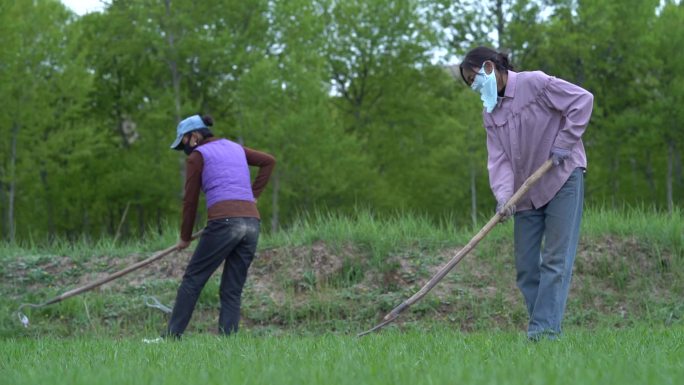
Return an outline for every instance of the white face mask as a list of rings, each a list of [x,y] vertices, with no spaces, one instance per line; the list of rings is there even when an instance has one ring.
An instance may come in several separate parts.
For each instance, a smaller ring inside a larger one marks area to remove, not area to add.
[[[485,67],[485,63],[483,63],[481,69],[476,76],[471,86],[472,89],[480,93],[483,105],[488,113],[492,112],[497,103],[497,83],[494,69],[490,74],[486,74]]]

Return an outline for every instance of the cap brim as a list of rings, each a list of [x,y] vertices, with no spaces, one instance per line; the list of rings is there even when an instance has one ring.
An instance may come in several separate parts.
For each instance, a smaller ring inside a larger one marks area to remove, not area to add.
[[[175,150],[179,150],[183,147],[181,147],[181,143],[183,135],[179,135],[170,147],[170,148]]]

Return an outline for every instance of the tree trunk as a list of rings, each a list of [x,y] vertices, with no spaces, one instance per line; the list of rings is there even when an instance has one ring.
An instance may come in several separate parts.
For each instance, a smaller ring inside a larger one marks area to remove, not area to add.
[[[167,37],[168,48],[167,63],[171,76],[173,91],[175,120],[177,124],[181,121],[181,103],[180,88],[181,76],[178,67],[178,63],[177,52],[175,46],[175,36],[172,24],[173,17],[171,9],[171,0],[165,0],[166,23],[159,23],[163,26],[166,25],[166,29],[162,27]],[[184,187],[186,175],[185,162],[185,158],[181,155],[179,155],[179,173],[181,181],[181,189],[180,196],[182,197],[184,193]]]
[[[114,218],[115,216],[113,211],[111,205],[107,205],[107,213],[108,211],[107,220],[106,231],[110,236],[115,234],[116,226],[115,228]]]
[[[496,25],[498,37],[497,38],[498,48],[501,49],[503,44],[502,45],[502,41],[504,36],[504,26],[503,5],[503,0],[496,0],[495,11],[497,24]]]
[[[124,220],[121,223],[121,230],[118,231],[125,240],[128,237],[129,233],[129,228],[128,221]],[[124,218],[123,212],[119,206],[119,216],[123,218]]]
[[[8,201],[8,216],[7,221],[8,225],[9,241],[14,243],[16,232],[14,206],[15,206],[16,182],[16,166],[17,140],[19,129],[19,125],[15,122],[13,125],[11,133],[10,162],[10,167]]]
[[[167,63],[169,66],[172,78],[172,83],[174,94],[174,102],[176,119],[179,123],[181,114],[180,89],[180,76],[178,68],[175,45],[175,37],[173,29],[170,25],[173,18],[171,11],[171,0],[165,0],[165,6],[167,22],[166,34],[169,50],[169,55]]]
[[[612,182],[611,195],[611,203],[613,208],[616,208],[617,200],[617,195],[619,191],[620,186],[618,177],[610,178]],[[619,162],[617,157],[613,157],[613,160],[611,166],[611,175],[618,176]]]
[[[632,192],[633,196],[634,196],[638,195],[636,194],[638,190],[637,183],[640,179],[640,173],[637,160],[636,160],[634,156],[631,156],[629,160],[630,165],[632,170],[632,177],[630,178],[632,183]]]
[[[674,152],[674,168],[675,180],[676,184],[680,185],[684,182],[684,178],[682,164],[681,153],[677,150],[676,145],[674,148],[673,146]]]
[[[5,203],[4,205],[5,199],[5,187],[3,183],[3,179],[4,175],[0,175],[0,240],[6,239],[7,229],[6,221],[3,219],[7,217],[6,216]]]
[[[684,179],[682,164],[681,153],[678,151],[677,146],[674,146],[674,172],[673,183],[674,185],[673,190],[679,191],[678,195],[673,192],[673,197],[679,197],[676,203],[682,204],[682,190]]]
[[[142,238],[142,237],[145,233],[146,228],[145,227],[145,212],[144,207],[142,204],[138,204],[137,206],[138,222],[139,231],[138,236]]]
[[[156,214],[157,233],[160,234],[164,233],[163,232],[162,221],[162,211],[160,207],[157,207]]]
[[[272,201],[271,231],[274,233],[278,231],[279,225],[279,212],[278,199],[280,179],[280,172],[277,170],[274,171],[272,182],[273,184]]]
[[[648,185],[651,192],[651,196],[652,202],[657,202],[658,200],[656,191],[655,172],[653,168],[652,159],[649,152],[647,154],[647,162],[645,167],[645,171],[646,181]]]
[[[47,172],[45,168],[44,162],[42,162],[41,167],[40,173],[40,178],[45,194],[47,223],[48,231],[48,236],[49,240],[55,239],[56,235],[54,220],[52,203],[49,186],[47,180]]]
[[[85,240],[86,239],[89,243],[90,241],[90,219],[87,206],[85,206],[81,209],[83,210],[82,223],[83,223],[81,233]]]
[[[672,215],[674,207],[673,206],[673,174],[674,152],[674,145],[672,141],[670,141],[668,147],[667,169],[666,182],[666,194],[668,214]]]
[[[128,201],[123,212],[120,217],[120,220],[113,239],[113,243],[116,243],[121,234],[121,231],[122,227],[126,221],[126,217],[130,207],[130,201]]]
[[[471,216],[473,227],[476,228],[477,226],[477,208],[476,185],[476,170],[474,164],[471,163],[470,171],[471,173],[470,183],[471,185]]]

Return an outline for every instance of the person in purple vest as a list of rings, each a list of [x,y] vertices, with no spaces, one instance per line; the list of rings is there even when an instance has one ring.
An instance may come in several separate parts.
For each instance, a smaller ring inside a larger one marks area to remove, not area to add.
[[[593,106],[593,95],[585,89],[540,71],[515,73],[506,55],[486,47],[479,47],[470,51],[460,65],[460,73],[464,82],[480,95],[484,105],[483,118],[487,139],[489,181],[497,202],[497,210],[505,219],[514,215],[514,247],[517,283],[526,303],[529,316],[527,335],[530,340],[536,341],[542,338],[557,339],[561,332],[561,326],[569,290],[574,260],[578,243],[584,192],[584,171],[587,165],[586,155],[581,138],[590,120]],[[554,167],[514,206],[504,211],[504,205],[528,177],[550,157],[553,161]]]
[[[260,229],[260,216],[255,202],[266,186],[275,165],[275,159],[271,155],[245,147],[226,139],[215,137],[209,129],[214,123],[210,116],[193,115],[178,123],[176,139],[170,147],[175,150],[182,150],[187,154],[185,188],[180,236],[176,249],[183,250],[190,245],[191,235],[195,220],[200,190],[205,193],[206,199],[208,222],[203,231],[197,247],[188,264],[178,291],[165,336],[180,338],[188,324],[201,291],[210,277],[219,266],[224,263],[219,293],[221,304],[218,327],[219,333],[230,334],[238,331],[242,290],[245,283],[249,267],[255,255]],[[249,166],[260,167],[253,184],[250,179]]]

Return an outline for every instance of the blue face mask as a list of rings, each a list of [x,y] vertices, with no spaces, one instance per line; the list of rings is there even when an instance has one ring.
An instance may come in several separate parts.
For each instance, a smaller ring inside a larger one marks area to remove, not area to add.
[[[480,93],[483,105],[488,113],[492,112],[497,103],[497,83],[495,73],[493,70],[490,74],[486,74],[485,69],[485,65],[483,62],[481,69],[476,76],[471,86],[472,89]]]

